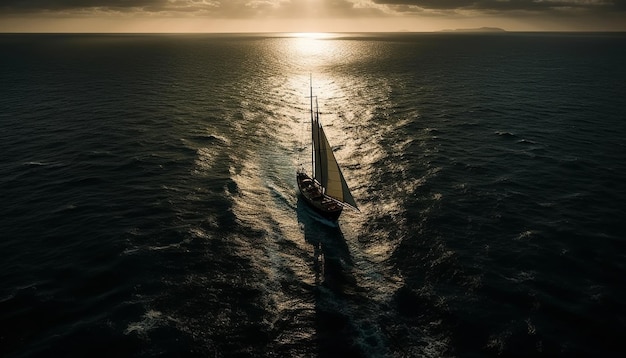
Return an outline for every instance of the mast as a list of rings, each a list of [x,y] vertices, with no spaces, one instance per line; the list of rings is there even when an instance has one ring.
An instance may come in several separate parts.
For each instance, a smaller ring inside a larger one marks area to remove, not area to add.
[[[310,73],[310,106],[311,122],[312,144],[311,159],[312,157],[311,166],[312,172],[312,176],[314,179],[316,170],[315,165],[315,135],[316,131],[314,129],[313,105],[312,79],[312,75]]]
[[[327,165],[324,165],[326,159],[322,155],[323,145],[322,141],[323,130],[319,118],[319,107],[317,98],[316,96],[315,101],[316,108],[315,106],[316,131],[317,135],[316,148],[316,157],[320,159],[317,161],[320,165],[319,170],[319,181],[322,187],[322,191],[323,195],[326,192],[325,177]]]
[[[325,168],[323,164],[322,150],[322,146],[321,142],[322,134],[320,134],[321,128],[319,121],[319,112],[317,100],[317,96],[315,96],[315,112],[313,108],[313,104],[312,79],[311,80],[310,91],[311,121],[312,143],[312,178],[318,182],[322,186],[322,190],[325,190],[324,182]]]

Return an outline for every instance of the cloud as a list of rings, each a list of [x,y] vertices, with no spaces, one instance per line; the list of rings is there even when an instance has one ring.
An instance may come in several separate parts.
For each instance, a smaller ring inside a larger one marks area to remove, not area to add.
[[[566,10],[578,10],[607,12],[626,11],[626,0],[1,0],[0,9],[4,15],[12,13],[73,13],[84,14],[92,11],[118,13],[141,13],[154,15],[193,14],[227,18],[246,18],[258,16],[267,16],[286,17],[299,16],[364,17],[394,13],[403,13],[431,11],[452,11],[505,12],[519,11],[540,12],[548,12]]]
[[[186,28],[203,30],[207,28],[219,30],[214,24],[230,21],[234,24],[239,23],[263,22],[267,28],[277,27],[282,22],[291,24],[289,28],[314,28],[321,30],[375,31],[386,28],[391,29],[405,28],[419,31],[429,29],[445,28],[461,26],[500,26],[508,29],[529,30],[626,30],[626,0],[0,0],[0,29],[23,29],[22,20],[30,19],[34,29],[43,29],[34,23],[35,19],[45,21],[85,21],[81,28],[90,29],[89,25],[83,25],[87,20],[91,19],[130,24],[152,21],[155,27],[178,20],[177,25],[171,25],[172,29]],[[354,23],[354,28],[343,24]],[[195,28],[188,24],[198,24]],[[163,27],[166,32],[171,27]],[[329,25],[333,20],[335,25]]]
[[[0,11],[6,15],[12,13],[47,13],[86,14],[93,12],[104,13],[108,12],[118,14],[122,13],[152,15],[193,15],[223,18],[280,17],[311,17],[316,16],[339,17],[370,16],[383,14],[379,7],[369,0],[204,0],[24,0],[3,0],[0,4]]]

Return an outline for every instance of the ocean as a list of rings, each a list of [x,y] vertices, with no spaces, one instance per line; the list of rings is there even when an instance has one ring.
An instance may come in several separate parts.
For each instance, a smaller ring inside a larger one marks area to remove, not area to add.
[[[405,33],[308,35],[270,34],[0,34],[0,356],[7,357],[336,357],[462,357],[617,356],[623,349],[626,323],[626,35],[622,33],[505,33],[501,34]],[[322,123],[360,211],[345,209],[337,224],[319,218],[299,196],[294,174],[299,167],[310,169],[309,78],[320,107]]]

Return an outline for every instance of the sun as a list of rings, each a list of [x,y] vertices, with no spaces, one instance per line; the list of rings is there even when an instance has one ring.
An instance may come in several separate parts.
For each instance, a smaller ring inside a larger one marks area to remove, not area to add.
[[[293,33],[290,40],[290,47],[294,54],[299,58],[301,63],[306,62],[311,64],[315,63],[320,65],[329,61],[336,54],[338,50],[336,42],[332,41],[334,34],[322,33]]]
[[[337,36],[336,34],[323,32],[298,32],[294,33],[290,33],[290,37],[308,39],[329,39]]]

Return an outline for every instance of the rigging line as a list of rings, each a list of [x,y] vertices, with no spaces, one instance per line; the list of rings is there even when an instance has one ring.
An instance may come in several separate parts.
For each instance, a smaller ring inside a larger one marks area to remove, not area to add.
[[[308,140],[307,142],[308,133],[310,133],[309,127],[309,123],[306,121],[300,121],[299,119],[298,123],[299,125],[298,130],[299,130],[297,146],[298,158],[297,160],[298,166],[304,169],[306,160],[302,159],[303,152],[304,154],[308,148]]]
[[[324,195],[325,197],[339,205],[343,207],[348,207],[355,211],[360,213],[361,212],[360,209],[352,205],[342,201],[336,199],[327,195]]]

